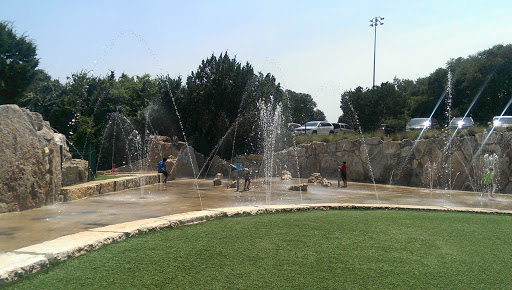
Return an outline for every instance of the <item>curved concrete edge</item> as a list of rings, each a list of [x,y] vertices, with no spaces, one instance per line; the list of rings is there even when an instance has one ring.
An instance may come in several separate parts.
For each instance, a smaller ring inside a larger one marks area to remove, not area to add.
[[[38,271],[48,266],[51,261],[63,260],[83,254],[107,244],[119,241],[146,232],[198,223],[221,217],[242,216],[254,215],[266,213],[289,212],[312,210],[370,209],[411,210],[448,211],[481,213],[492,214],[512,214],[512,211],[508,211],[474,208],[450,207],[403,205],[362,204],[326,203],[324,204],[302,204],[247,206],[209,209],[134,221],[101,227],[78,233],[65,236],[49,241],[19,249],[12,252],[0,253],[0,286],[24,276]]]
[[[49,265],[49,261],[42,255],[28,254],[20,254],[10,252],[12,253],[0,253],[0,286],[9,282],[17,279],[45,268]]]

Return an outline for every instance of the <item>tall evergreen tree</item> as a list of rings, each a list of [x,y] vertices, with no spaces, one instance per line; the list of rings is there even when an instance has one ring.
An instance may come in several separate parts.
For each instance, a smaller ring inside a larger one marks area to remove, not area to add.
[[[0,105],[10,103],[15,104],[22,98],[26,90],[33,80],[36,74],[35,70],[40,62],[36,57],[36,45],[24,35],[17,35],[12,25],[9,22],[3,21],[0,24]]]

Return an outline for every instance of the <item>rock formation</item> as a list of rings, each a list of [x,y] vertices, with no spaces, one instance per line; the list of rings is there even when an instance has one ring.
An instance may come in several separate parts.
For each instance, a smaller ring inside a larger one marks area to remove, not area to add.
[[[213,184],[214,186],[218,186],[222,185],[223,174],[221,173],[217,173],[217,174],[213,180]]]
[[[0,212],[24,210],[37,207],[57,201],[62,182],[61,171],[61,158],[59,141],[64,137],[60,134],[55,134],[48,123],[44,121],[40,114],[31,112],[14,105],[1,105],[0,110],[0,157],[2,161],[0,168]]]
[[[416,142],[410,140],[394,141],[384,141],[379,137],[354,140],[344,140],[334,143],[313,142],[308,144],[301,144],[296,147],[277,152],[274,156],[274,165],[289,168],[292,175],[306,176],[316,173],[321,176],[334,179],[338,178],[337,168],[342,161],[347,161],[347,174],[349,181],[374,182],[388,184],[439,188],[443,189],[447,188],[474,191],[482,191],[482,180],[487,167],[494,166],[497,179],[497,192],[504,193],[512,193],[512,161],[512,132],[494,132],[486,139],[487,133],[480,133],[473,136],[457,136],[449,143],[449,136],[445,138],[423,139]],[[313,182],[318,181],[320,177],[316,176]]]
[[[308,183],[313,183],[322,182],[323,178],[320,173],[312,173],[310,177],[308,179]]]
[[[88,181],[88,161],[80,159],[73,159],[63,163],[62,170],[62,185],[65,186],[86,182]]]
[[[281,180],[291,180],[292,178],[292,176],[290,172],[285,170],[283,172],[282,170],[281,176]]]

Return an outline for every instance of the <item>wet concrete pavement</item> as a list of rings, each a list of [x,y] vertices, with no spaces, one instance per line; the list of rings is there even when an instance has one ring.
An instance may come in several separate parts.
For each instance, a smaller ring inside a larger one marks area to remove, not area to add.
[[[287,190],[289,186],[299,184],[299,180],[282,181],[278,179],[272,180],[272,193],[266,193],[262,180],[254,180],[250,191],[237,192],[224,186],[213,186],[212,180],[198,180],[196,184],[193,179],[179,179],[168,183],[149,185],[141,188],[126,190],[70,202],[56,204],[22,212],[0,214],[0,252],[6,252],[94,228],[131,221],[193,211],[227,207],[263,205],[338,203],[361,204],[381,204],[479,208],[493,210],[512,211],[512,195],[498,194],[491,200],[474,192],[453,191],[385,185],[350,183],[348,188],[337,188],[334,180],[333,187],[327,188],[310,184],[307,192],[296,192]]]

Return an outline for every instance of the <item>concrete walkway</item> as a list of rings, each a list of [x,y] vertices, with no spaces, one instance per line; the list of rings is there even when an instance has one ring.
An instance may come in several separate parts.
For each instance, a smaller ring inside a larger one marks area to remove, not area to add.
[[[396,186],[350,183],[348,188],[323,188],[317,185],[309,185],[308,192],[294,192],[286,190],[289,186],[301,182],[297,180],[285,181],[273,180],[272,192],[265,192],[265,188],[261,181],[253,181],[254,186],[250,191],[240,192],[221,186],[213,187],[211,180],[201,180],[180,179],[164,184],[153,184],[134,189],[124,190],[22,212],[0,214],[0,285],[47,267],[51,261],[68,259],[113,242],[145,232],[205,221],[223,216],[246,215],[282,211],[291,211],[317,209],[373,208],[464,211],[488,213],[512,214],[512,198],[508,195],[497,195],[492,201],[473,192],[434,190]]]

